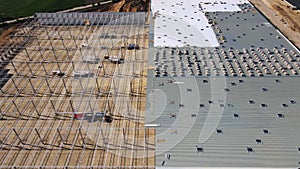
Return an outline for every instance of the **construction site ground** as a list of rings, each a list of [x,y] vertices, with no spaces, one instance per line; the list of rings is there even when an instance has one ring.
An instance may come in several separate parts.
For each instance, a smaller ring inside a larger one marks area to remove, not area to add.
[[[293,43],[298,47],[299,50],[300,46],[300,11],[292,8],[290,4],[283,0],[250,0],[250,2],[254,4],[256,8],[258,8],[270,21],[272,23]]]
[[[17,55],[4,67],[12,77],[8,81],[1,89],[1,101],[0,105],[1,113],[0,128],[1,132],[0,141],[0,169],[13,166],[25,168],[51,167],[60,168],[86,168],[90,167],[108,168],[116,166],[122,167],[145,168],[154,166],[155,145],[154,130],[145,128],[144,124],[146,96],[145,90],[148,54],[148,25],[138,25],[64,26],[34,26],[30,25],[16,29],[11,38],[16,42],[26,40],[25,44]],[[104,56],[121,57],[125,59],[124,63],[116,64],[109,61]],[[82,61],[83,57],[95,57],[99,58],[99,63],[87,63]],[[134,43],[139,44],[140,50],[126,50],[127,43]],[[74,72],[89,71],[87,77],[74,78]],[[103,37],[103,31],[115,36],[113,38]],[[104,115],[112,117],[112,122],[107,122]],[[62,72],[62,76],[54,75],[53,71]]]

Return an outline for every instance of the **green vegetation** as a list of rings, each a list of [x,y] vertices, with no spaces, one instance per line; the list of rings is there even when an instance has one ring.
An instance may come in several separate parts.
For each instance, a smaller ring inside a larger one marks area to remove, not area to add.
[[[24,16],[28,16],[32,15],[37,12],[45,12],[56,11],[78,6],[85,4],[86,0],[0,0],[0,22],[3,21],[7,20]]]

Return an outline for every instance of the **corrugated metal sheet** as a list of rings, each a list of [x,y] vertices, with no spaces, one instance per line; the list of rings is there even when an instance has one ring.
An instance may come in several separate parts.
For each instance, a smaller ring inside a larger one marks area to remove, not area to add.
[[[208,79],[208,84],[203,84],[203,78],[197,78],[195,82],[186,78],[180,78],[175,80],[186,82],[180,86],[184,89],[181,93],[176,84],[166,84],[168,78],[157,78],[148,82],[156,88],[154,95],[155,100],[151,105],[148,101],[148,110],[146,122],[151,123],[160,124],[156,132],[157,141],[156,150],[156,165],[160,167],[163,160],[165,162],[164,166],[173,167],[243,167],[296,167],[299,160],[300,154],[298,150],[300,133],[299,112],[300,93],[297,86],[300,82],[300,78],[280,78],[280,83],[275,82],[276,77],[268,78],[241,78],[245,83],[239,83],[239,78],[225,78],[226,87],[231,91],[225,93],[226,96],[223,101],[220,93],[224,92],[220,86],[213,97],[211,85],[217,85],[211,83],[213,79]],[[189,86],[198,86],[199,98],[191,93],[189,98],[183,96],[188,93],[185,89]],[[210,125],[216,121],[212,120],[206,121],[206,118],[212,114],[212,119],[222,118],[215,128],[205,128],[206,125]],[[209,137],[203,143],[199,137],[201,132],[208,133]],[[224,103],[224,109],[219,108],[219,114],[211,110],[213,106],[219,107]],[[160,101],[160,96],[164,96],[167,101],[173,100],[173,103]],[[203,152],[197,153],[196,145],[203,148]],[[154,108],[166,106],[160,113]],[[170,154],[172,158],[166,161],[165,155]],[[253,148],[254,152],[248,152],[247,147]],[[269,92],[262,92],[261,88],[267,88]],[[249,103],[250,98],[255,101],[254,105]],[[263,102],[268,107],[260,107]],[[283,108],[281,104],[287,104],[288,107]],[[260,139],[262,143],[257,143],[255,139]],[[238,84],[235,86],[231,86],[232,82]],[[175,114],[177,117],[171,117],[170,114]],[[268,130],[268,134],[265,134],[263,130]],[[166,83],[164,86],[158,86],[162,83]],[[179,107],[179,104],[184,104],[184,107]],[[295,101],[296,103],[291,104],[291,100]],[[282,119],[277,115],[282,114]],[[239,117],[234,117],[236,113]],[[199,108],[202,103],[203,107]],[[211,105],[208,101],[212,101]]]
[[[299,51],[288,41],[250,4],[238,4],[242,11],[236,12],[219,12],[205,13],[212,26],[220,43],[220,47],[208,48],[195,47],[159,48],[150,49],[149,65],[147,87],[147,105],[146,124],[156,124],[156,167],[163,167],[283,167],[297,168],[300,157],[300,125],[299,121],[300,93],[298,89],[299,80]],[[222,63],[228,75],[222,73]],[[200,74],[196,66],[199,62]],[[265,71],[266,67],[270,72]]]

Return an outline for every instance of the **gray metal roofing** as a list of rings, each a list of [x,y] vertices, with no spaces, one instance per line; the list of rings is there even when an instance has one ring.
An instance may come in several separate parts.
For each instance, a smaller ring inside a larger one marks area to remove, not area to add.
[[[300,157],[300,153],[298,150],[300,135],[299,111],[300,91],[298,90],[299,78],[283,77],[279,78],[275,77],[255,78],[218,78],[216,83],[214,78],[196,78],[195,81],[187,78],[179,78],[175,79],[163,78],[148,79],[148,102],[146,123],[155,124],[160,124],[156,131],[157,142],[156,149],[156,162],[157,166],[161,166],[162,161],[166,160],[164,154],[169,154],[173,157],[165,162],[164,166],[171,167],[190,167],[194,166],[203,167],[296,167]],[[196,146],[203,147],[203,153],[197,153]],[[199,92],[199,97],[195,96],[195,92],[188,92],[187,88]],[[246,147],[252,147],[254,152],[248,152]],[[208,135],[207,139],[200,138],[200,133],[203,135]],[[269,134],[263,134],[264,129],[269,131]],[[256,139],[261,139],[262,143],[256,143]],[[182,84],[174,84],[175,81],[186,83]],[[252,100],[256,103],[250,104],[248,100]],[[214,129],[211,123],[217,123]],[[219,85],[222,80],[225,85]],[[262,107],[261,104],[265,104],[268,107]],[[289,107],[283,107],[282,104],[286,104]],[[167,83],[172,79],[174,83]],[[206,79],[209,83],[202,83]],[[209,115],[211,120],[206,121]],[[219,134],[217,128],[222,131]],[[212,86],[217,86],[215,90]],[[279,83],[274,80],[280,80]],[[243,80],[242,84],[239,80]],[[223,91],[227,89],[230,91]],[[181,108],[179,104],[183,105]]]
[[[300,82],[299,73],[299,51],[279,32],[251,5],[245,4],[239,6],[244,10],[240,12],[221,12],[207,13],[207,17],[213,21],[215,32],[219,38],[223,35],[226,39],[220,47],[212,48],[185,47],[179,48],[155,48],[149,50],[149,66],[153,68],[148,70],[147,91],[147,105],[146,124],[157,124],[161,126],[156,128],[156,167],[290,167],[297,168],[300,157],[300,132],[299,113],[300,93],[298,86]],[[221,64],[225,64],[225,71],[229,73],[227,76],[222,73]],[[202,74],[197,74],[197,63],[199,63]],[[270,75],[263,71],[268,68]],[[181,51],[183,55],[178,55],[176,51]],[[194,74],[190,73],[189,68],[193,69]],[[238,71],[243,70],[245,77]],[[235,78],[231,70],[237,73]],[[215,70],[219,71],[219,75],[214,73]],[[298,74],[292,73],[293,68]],[[183,54],[187,49],[189,54]],[[170,50],[174,50],[174,54],[171,54]],[[262,78],[258,75],[262,71]],[[254,76],[250,77],[252,71]],[[192,55],[195,50],[196,55]]]

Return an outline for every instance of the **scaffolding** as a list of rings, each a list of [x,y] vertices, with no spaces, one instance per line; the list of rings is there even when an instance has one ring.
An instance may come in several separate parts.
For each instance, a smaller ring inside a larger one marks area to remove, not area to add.
[[[145,21],[146,13],[106,13],[37,13],[34,19],[29,20],[19,27],[11,35],[9,39],[11,45],[1,47],[1,73],[0,128],[1,132],[0,141],[0,168],[16,167],[27,168],[53,167],[58,168],[111,168],[115,166],[122,168],[154,168],[155,142],[154,131],[144,127],[144,118],[146,94],[145,88],[146,84],[148,53],[148,26]],[[138,45],[139,49],[128,50],[128,44]],[[122,60],[122,62],[114,62],[106,57]]]

